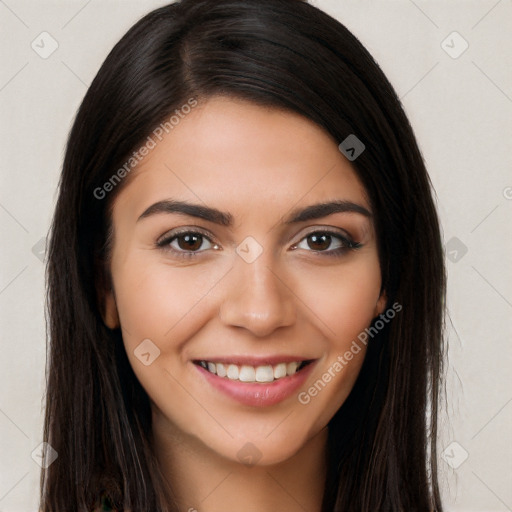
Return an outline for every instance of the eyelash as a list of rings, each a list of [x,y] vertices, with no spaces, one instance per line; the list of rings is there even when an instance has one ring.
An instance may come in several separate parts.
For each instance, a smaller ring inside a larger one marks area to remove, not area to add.
[[[313,235],[327,235],[338,239],[342,242],[342,246],[332,250],[320,251],[311,250],[309,251],[324,257],[330,257],[334,258],[343,256],[347,252],[361,248],[363,244],[352,240],[348,237],[344,236],[338,232],[327,229],[318,229],[307,234],[298,242],[292,246],[294,249],[304,240]],[[195,231],[189,229],[185,229],[180,231],[176,231],[161,239],[157,240],[156,245],[160,249],[174,253],[177,257],[187,259],[196,257],[201,253],[206,251],[186,251],[174,249],[170,245],[173,241],[184,235],[198,235],[207,239],[210,243],[214,244],[210,237],[205,233],[199,230]]]

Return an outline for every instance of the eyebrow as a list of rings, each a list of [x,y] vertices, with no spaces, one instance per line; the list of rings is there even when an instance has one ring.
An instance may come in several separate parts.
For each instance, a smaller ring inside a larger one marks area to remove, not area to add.
[[[157,202],[146,209],[138,218],[137,222],[152,215],[164,213],[168,214],[177,213],[199,218],[208,221],[227,227],[233,226],[233,215],[228,212],[224,212],[212,207],[175,200],[169,199]],[[344,200],[337,200],[312,205],[302,208],[293,209],[290,214],[283,218],[283,224],[294,224],[311,220],[322,218],[335,213],[356,213],[371,218],[373,214],[363,206],[353,202]]]

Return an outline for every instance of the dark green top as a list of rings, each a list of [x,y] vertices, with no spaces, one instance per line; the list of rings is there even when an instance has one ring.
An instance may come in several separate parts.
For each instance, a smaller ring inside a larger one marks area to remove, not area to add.
[[[111,503],[109,499],[104,495],[101,498],[101,507],[98,512],[115,512],[117,511],[113,508]]]

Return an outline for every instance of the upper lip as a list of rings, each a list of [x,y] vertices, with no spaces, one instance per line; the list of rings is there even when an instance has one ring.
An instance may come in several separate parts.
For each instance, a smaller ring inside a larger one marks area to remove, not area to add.
[[[302,356],[277,355],[257,357],[249,356],[235,356],[232,355],[224,357],[219,356],[211,357],[196,358],[192,361],[197,362],[203,361],[215,363],[233,364],[239,366],[244,365],[257,367],[269,365],[272,366],[282,363],[310,361],[316,359]]]

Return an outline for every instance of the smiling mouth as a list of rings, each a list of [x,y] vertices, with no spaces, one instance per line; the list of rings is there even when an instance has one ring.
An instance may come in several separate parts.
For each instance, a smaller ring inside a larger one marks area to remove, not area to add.
[[[315,360],[310,360],[296,361],[271,365],[252,366],[250,365],[238,365],[230,363],[217,363],[203,360],[193,361],[196,365],[200,366],[209,372],[220,377],[235,381],[250,383],[268,383],[292,376],[303,369]]]

